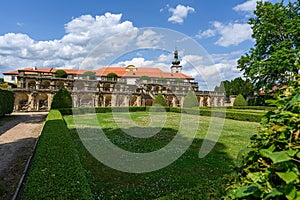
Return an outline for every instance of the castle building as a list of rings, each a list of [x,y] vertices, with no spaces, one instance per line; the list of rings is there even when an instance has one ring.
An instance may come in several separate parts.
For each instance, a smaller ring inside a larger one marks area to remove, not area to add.
[[[189,91],[194,92],[197,97],[200,106],[224,106],[224,93],[220,93],[207,91],[200,91],[198,85],[194,78],[182,73],[182,67],[178,58],[178,51],[174,51],[174,59],[170,68],[171,72],[165,72],[158,68],[153,68],[137,67],[133,65],[129,65],[125,67],[107,67],[94,70],[79,70],[63,69],[68,75],[64,77],[58,77],[58,73],[61,69],[53,68],[26,68],[10,72],[4,73],[4,81],[14,83],[18,86],[11,89],[15,94],[15,103],[14,107],[15,111],[45,111],[49,110],[54,96],[58,90],[65,86],[71,94],[74,107],[123,106],[151,106],[156,95],[160,93],[164,96],[169,106],[173,106],[178,107],[182,106],[185,97]]]

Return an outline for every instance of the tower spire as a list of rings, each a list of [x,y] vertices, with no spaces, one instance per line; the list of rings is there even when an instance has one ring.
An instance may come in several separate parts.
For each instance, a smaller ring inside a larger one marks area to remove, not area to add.
[[[174,58],[172,62],[172,66],[169,68],[171,68],[171,72],[174,73],[180,73],[182,69],[182,65],[181,67],[180,62],[178,55],[178,51],[179,50],[175,49],[174,54]]]

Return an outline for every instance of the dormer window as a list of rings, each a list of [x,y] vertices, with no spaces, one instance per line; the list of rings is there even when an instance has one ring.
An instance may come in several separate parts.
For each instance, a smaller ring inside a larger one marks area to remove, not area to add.
[[[133,65],[129,65],[126,67],[126,71],[130,71],[133,72],[137,70],[137,68]]]

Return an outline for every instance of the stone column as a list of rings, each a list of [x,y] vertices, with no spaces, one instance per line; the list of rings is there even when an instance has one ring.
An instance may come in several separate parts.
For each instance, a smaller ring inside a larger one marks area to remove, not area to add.
[[[125,95],[124,102],[125,106],[129,106],[129,96],[127,95]]]
[[[180,106],[183,107],[183,105],[185,97],[183,96],[182,95],[180,102]]]
[[[178,106],[176,104],[176,97],[174,95],[172,98],[172,106],[174,107]]]
[[[205,97],[201,96],[199,98],[199,107],[203,107],[204,105],[204,98]]]
[[[207,106],[211,106],[211,97],[209,95],[207,98]]]
[[[102,102],[103,107],[106,107],[106,95],[103,95],[103,104]]]
[[[53,98],[53,95],[51,94],[47,94],[48,98],[47,97],[48,103],[48,110],[50,110]]]
[[[141,100],[142,101],[140,94],[138,97],[137,95],[137,106],[141,106],[142,104]]]
[[[117,95],[113,94],[111,96],[111,106],[117,106]]]

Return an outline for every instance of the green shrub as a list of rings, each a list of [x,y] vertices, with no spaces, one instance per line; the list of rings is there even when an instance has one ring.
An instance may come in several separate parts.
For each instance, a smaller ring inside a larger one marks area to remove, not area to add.
[[[84,170],[81,164],[71,136],[67,127],[62,118],[61,114],[56,110],[51,110],[48,116],[35,152],[32,164],[30,168],[29,174],[25,183],[22,199],[26,200],[39,199],[94,199],[87,181]]]
[[[83,73],[84,78],[85,77],[89,77],[90,80],[95,80],[96,78],[95,72],[89,71],[87,71]]]
[[[70,108],[72,107],[72,99],[70,94],[67,89],[63,87],[57,92],[53,98],[53,100],[51,105],[51,109]]]
[[[115,73],[111,73],[113,72],[109,73],[108,73],[106,77],[112,79],[117,78],[119,76]]]
[[[251,137],[251,141],[247,149],[241,155],[240,165],[238,168],[236,179],[232,181],[229,191],[227,195],[227,199],[300,199],[300,128],[300,78],[298,81],[292,82],[291,85],[283,88],[284,90],[275,102],[278,108],[274,111],[268,112],[263,120],[259,132]]]
[[[58,78],[67,78],[68,76],[69,75],[65,72],[67,71],[61,70],[57,70],[55,73],[55,77]]]
[[[11,114],[13,112],[14,106],[14,93],[11,91],[5,90],[1,90],[0,88],[0,116],[4,116],[6,114]]]
[[[244,96],[240,94],[238,95],[237,96],[233,104],[235,106],[247,106],[247,103],[244,97],[242,97]]]
[[[187,95],[184,99],[183,106],[183,108],[198,108],[199,106],[199,104],[196,96],[194,92],[190,91],[189,91]]]
[[[59,109],[63,116],[64,115],[70,115],[74,114],[74,115],[78,114],[95,113],[100,113],[119,112],[128,112],[126,111],[132,112],[147,111],[147,107],[143,106],[138,106],[140,107],[88,107],[70,108],[65,108]]]
[[[158,105],[162,105],[160,106],[166,107],[167,105],[167,103],[163,95],[159,93],[155,98],[153,102],[153,105],[157,104]]]

